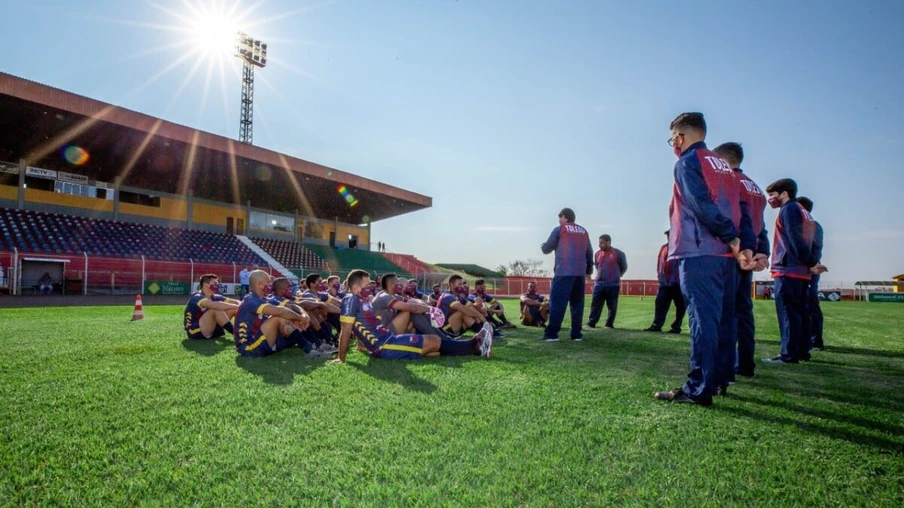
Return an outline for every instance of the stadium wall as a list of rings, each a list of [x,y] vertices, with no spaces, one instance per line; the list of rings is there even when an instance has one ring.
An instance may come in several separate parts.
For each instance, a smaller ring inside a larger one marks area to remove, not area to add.
[[[0,203],[5,202],[12,202],[14,207],[17,202],[18,198],[18,187],[5,185],[0,185]]]

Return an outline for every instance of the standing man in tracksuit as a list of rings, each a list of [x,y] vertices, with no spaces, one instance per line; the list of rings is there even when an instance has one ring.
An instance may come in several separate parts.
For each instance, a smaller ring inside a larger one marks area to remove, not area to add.
[[[604,303],[608,308],[608,313],[604,328],[613,329],[617,310],[621,278],[627,270],[627,264],[624,252],[616,248],[611,247],[611,238],[609,234],[604,234],[599,237],[599,244],[600,250],[595,253],[595,262],[597,273],[593,290],[590,313],[587,326],[594,329],[600,319]]]
[[[665,231],[667,241],[660,249],[657,262],[657,276],[659,284],[655,301],[655,309],[653,324],[642,331],[655,332],[661,332],[667,316],[671,302],[675,303],[675,318],[668,332],[679,335],[686,310],[686,306],[679,282],[679,259],[668,260],[669,236],[669,231]]]
[[[757,242],[754,251],[755,271],[762,271],[768,265],[769,242],[764,220],[764,212],[766,205],[766,196],[756,183],[747,176],[740,167],[744,156],[742,146],[734,141],[717,146],[713,151],[728,162],[741,184],[741,188],[751,219],[751,225]],[[735,302],[735,311],[737,327],[736,344],[732,343],[732,351],[737,351],[728,368],[730,373],[729,381],[734,382],[734,373],[746,377],[753,377],[755,369],[755,325],[751,295],[753,271],[745,270],[738,267],[738,285]]]
[[[550,302],[549,319],[542,340],[549,342],[557,342],[565,312],[566,304],[571,306],[571,338],[575,341],[582,341],[581,329],[583,318],[585,277],[590,277],[593,269],[593,251],[586,229],[575,223],[575,212],[569,208],[563,208],[558,215],[559,225],[553,229],[547,241],[541,244],[541,250],[545,255],[555,251],[554,275],[551,286],[549,298]]]
[[[825,272],[826,268],[818,263],[812,248],[816,233],[815,221],[797,200],[797,184],[793,179],[785,178],[774,182],[766,188],[769,205],[774,208],[781,208],[776,219],[772,255],[772,274],[774,281],[774,297],[781,338],[781,355],[762,360],[767,363],[778,364],[794,364],[810,359],[810,341],[808,305],[808,292],[811,276]]]
[[[823,338],[823,315],[820,307],[819,298],[819,286],[820,274],[812,274],[808,291],[808,298],[810,326],[811,349],[822,351],[825,349]],[[820,223],[814,219],[815,227],[816,228],[812,247],[813,253],[817,263],[821,263],[824,235],[823,229]],[[813,204],[812,200],[806,197],[800,197],[796,199],[804,208],[807,212],[812,214]]]
[[[690,327],[691,370],[683,387],[668,391],[656,392],[653,397],[665,401],[711,405],[713,395],[725,395],[729,373],[723,371],[724,358],[733,357],[730,347],[732,337],[736,334],[734,302],[737,285],[737,262],[745,269],[752,269],[754,237],[738,181],[729,164],[705,147],[706,124],[702,113],[683,113],[671,122],[669,143],[678,159],[674,169],[674,183],[670,214],[669,259],[679,259],[679,280],[688,308]]]

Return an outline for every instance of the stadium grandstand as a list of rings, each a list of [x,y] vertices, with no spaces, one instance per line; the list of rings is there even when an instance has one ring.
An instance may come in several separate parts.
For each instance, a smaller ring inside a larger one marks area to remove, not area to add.
[[[371,223],[432,206],[432,198],[397,187],[67,92],[0,72],[0,228],[0,266],[6,270],[6,282],[0,288],[12,293],[27,291],[46,270],[62,292],[95,293],[185,291],[199,272],[216,271],[227,281],[245,266],[257,266],[294,279],[310,271],[336,273],[359,267],[375,272],[412,274],[379,253],[369,252]]]

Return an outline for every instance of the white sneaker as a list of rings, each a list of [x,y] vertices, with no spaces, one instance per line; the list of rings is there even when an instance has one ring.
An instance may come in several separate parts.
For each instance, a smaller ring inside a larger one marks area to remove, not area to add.
[[[321,345],[317,347],[318,351],[326,353],[331,354],[338,352],[338,348],[329,344],[325,343],[322,343]]]
[[[307,353],[306,356],[310,358],[320,358],[327,357],[331,356],[331,354],[320,351],[316,349],[313,349]]]
[[[493,332],[492,326],[486,322],[476,336],[476,338],[479,342],[480,352],[481,356],[490,358],[492,354]]]

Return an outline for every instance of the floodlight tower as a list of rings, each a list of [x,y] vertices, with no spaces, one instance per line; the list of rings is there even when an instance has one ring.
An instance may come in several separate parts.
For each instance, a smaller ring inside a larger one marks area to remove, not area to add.
[[[239,140],[244,143],[252,144],[254,73],[254,66],[262,68],[266,66],[267,44],[240,31],[236,33],[235,56],[243,61],[240,129]]]

